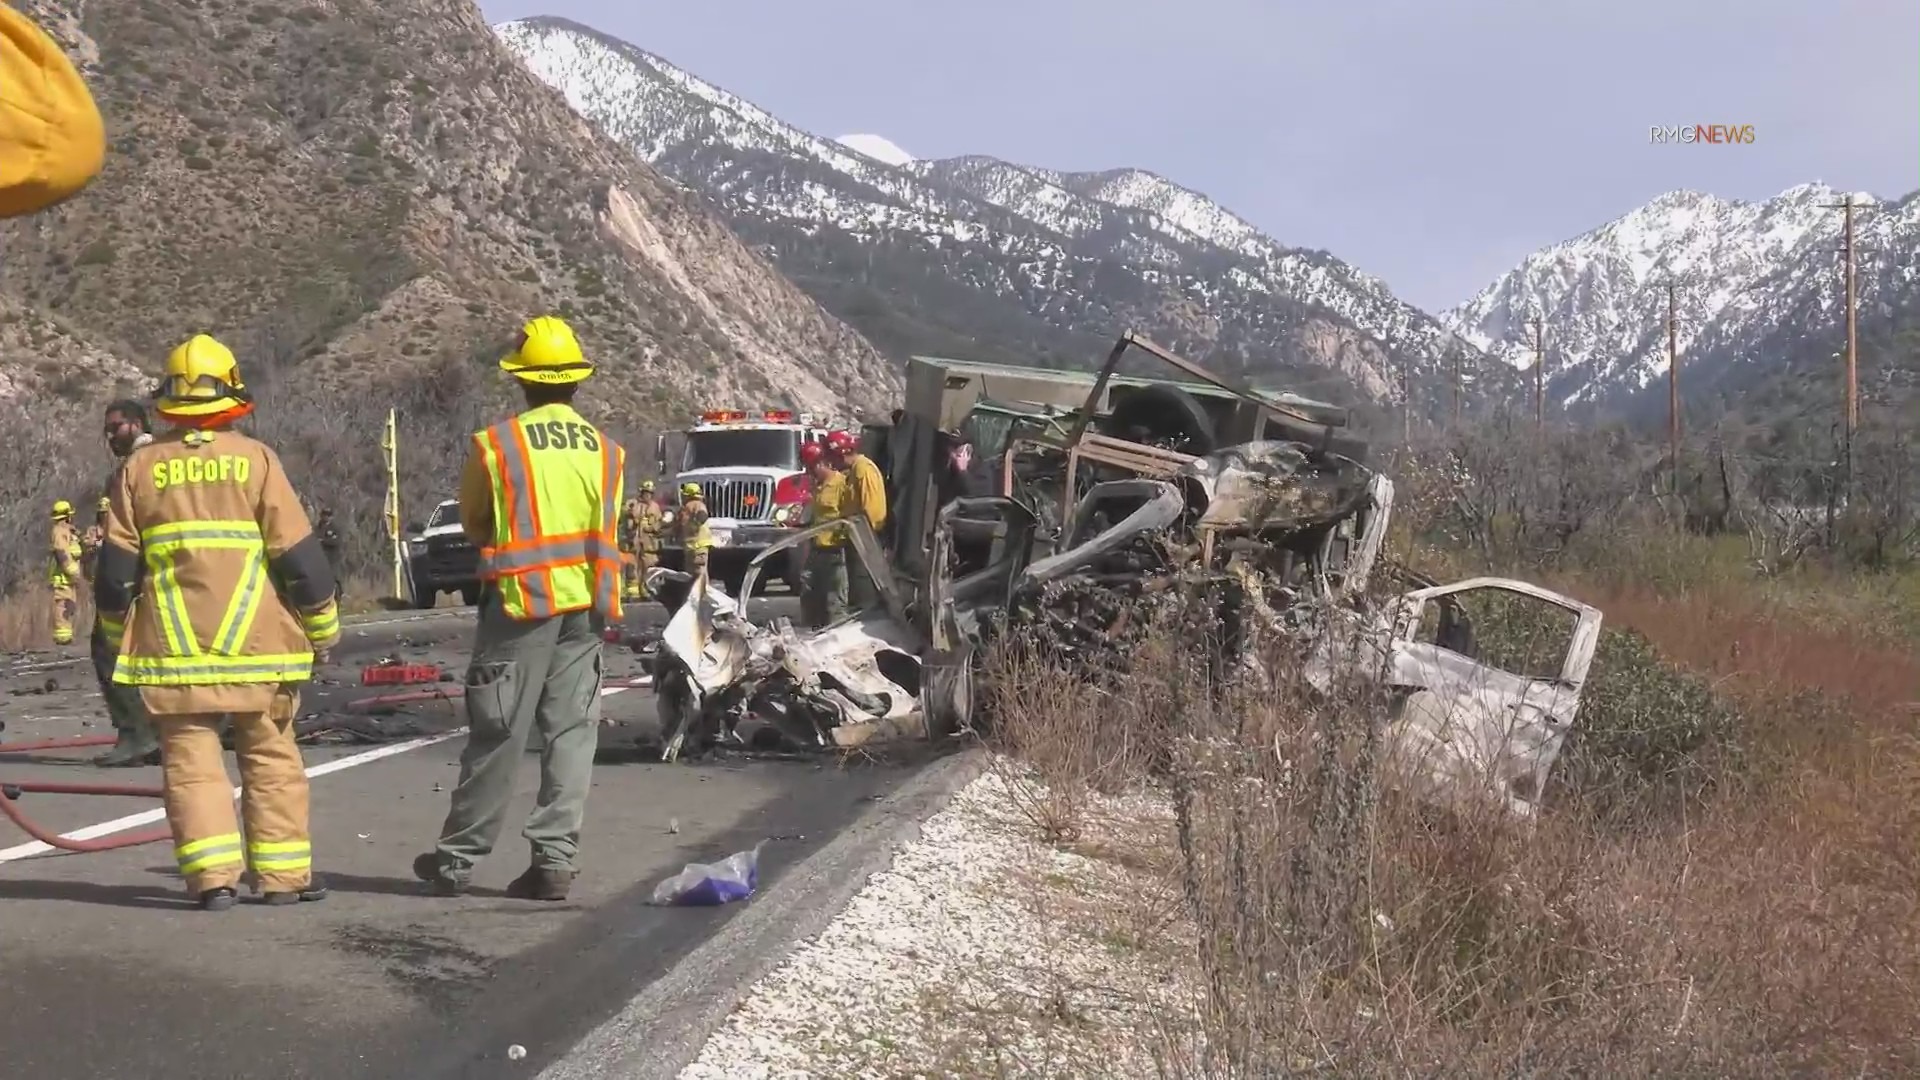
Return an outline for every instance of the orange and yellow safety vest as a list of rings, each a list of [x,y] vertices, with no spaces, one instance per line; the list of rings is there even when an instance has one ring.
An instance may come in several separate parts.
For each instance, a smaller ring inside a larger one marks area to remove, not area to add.
[[[613,621],[623,616],[618,527],[623,498],[625,451],[566,404],[550,404],[529,410],[473,435],[474,451],[484,467],[492,489],[491,542],[481,545],[480,577],[497,585],[506,615],[528,621],[592,608]]]

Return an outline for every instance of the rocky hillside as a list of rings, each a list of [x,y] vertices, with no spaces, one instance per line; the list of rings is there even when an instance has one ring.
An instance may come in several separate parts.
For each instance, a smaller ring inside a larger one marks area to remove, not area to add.
[[[253,370],[323,388],[437,379],[496,358],[524,317],[553,309],[571,318],[603,369],[589,396],[621,416],[677,415],[697,402],[792,403],[803,407],[884,406],[899,385],[891,364],[736,238],[717,217],[582,119],[503,48],[470,0],[113,0],[43,0],[26,7],[75,48],[108,122],[111,150],[103,176],[85,195],[46,215],[4,226],[0,289],[11,307],[62,327],[149,370],[175,341],[204,328],[230,340]],[[15,340],[0,324],[0,364]]]
[[[1347,399],[1393,399],[1409,371],[1418,384],[1449,379],[1457,351],[1470,381],[1483,370],[1480,350],[1457,342],[1436,320],[1395,298],[1381,282],[1323,252],[1287,248],[1204,196],[1138,169],[1066,174],[979,157],[916,162],[880,136],[822,139],[646,51],[565,19],[539,18],[503,24],[497,31],[537,75],[640,156],[713,201],[740,234],[761,246],[801,285],[891,353],[930,352],[1020,363],[1082,365],[1098,357],[1115,332],[1133,325],[1204,362]],[[1490,364],[1487,376],[1511,382],[1511,370]]]
[[[1542,320],[1553,398],[1575,407],[1665,409],[1667,281],[1674,282],[1683,387],[1691,399],[1733,404],[1742,391],[1775,381],[1789,370],[1830,373],[1817,384],[1832,392],[1833,354],[1845,348],[1842,260],[1843,192],[1811,182],[1759,203],[1728,200],[1696,192],[1673,192],[1577,238],[1544,249],[1444,316],[1445,323],[1471,342],[1522,367],[1533,363],[1525,323],[1537,314]],[[1910,256],[1920,245],[1919,192],[1891,202],[1856,193],[1857,280],[1864,368],[1876,362],[1865,351],[1889,339],[1897,317],[1920,298],[1920,269]]]

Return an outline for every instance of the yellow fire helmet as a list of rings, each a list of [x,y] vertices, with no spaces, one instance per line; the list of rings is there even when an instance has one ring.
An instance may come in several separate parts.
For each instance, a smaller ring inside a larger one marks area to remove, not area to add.
[[[73,511],[73,507],[69,501],[63,499],[55,501],[52,507],[52,517],[56,519],[70,517]]]
[[[655,482],[651,479],[644,479],[640,485],[640,491],[644,493],[652,493],[655,489]]]
[[[103,497],[99,499],[97,506],[97,512],[101,514],[105,514],[109,512],[111,507],[111,500],[107,497]]]
[[[687,482],[680,485],[680,493],[683,499],[700,498],[702,494],[699,484],[692,482]]]
[[[0,4],[0,218],[29,214],[53,205],[82,190],[101,170],[107,146],[101,115],[79,72],[52,39],[23,14]]]
[[[222,343],[207,334],[198,334],[174,349],[168,357],[163,375],[153,393],[159,413],[166,416],[199,417],[221,413],[252,402],[240,375],[234,354]]]
[[[500,361],[500,367],[521,381],[544,384],[567,384],[580,382],[593,374],[594,367],[585,357],[572,328],[560,318],[548,315],[535,318],[524,324],[514,351]]]

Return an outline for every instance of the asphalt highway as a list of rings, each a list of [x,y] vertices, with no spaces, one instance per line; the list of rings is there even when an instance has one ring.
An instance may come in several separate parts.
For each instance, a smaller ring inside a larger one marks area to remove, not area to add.
[[[456,775],[463,719],[457,703],[427,701],[376,719],[388,729],[383,741],[309,747],[316,863],[334,890],[325,901],[276,910],[247,902],[227,914],[203,914],[189,904],[165,842],[88,855],[48,852],[0,818],[0,1057],[8,1074],[41,1078],[376,1077],[532,1076],[555,1062],[748,908],[664,909],[647,903],[654,885],[690,861],[708,861],[765,841],[759,906],[778,891],[784,874],[913,777],[915,765],[742,758],[673,766],[647,760],[655,723],[649,689],[620,685],[643,671],[631,648],[609,645],[605,707],[618,724],[604,729],[575,896],[560,904],[509,900],[499,890],[527,864],[518,828],[537,785],[537,757],[528,754],[515,807],[495,855],[477,869],[473,895],[434,899],[411,877],[410,860],[433,843]],[[346,702],[383,691],[359,686],[360,667],[388,656],[462,670],[473,610],[456,608],[357,620],[303,702],[303,713],[344,717]],[[0,741],[109,733],[82,650],[0,660]],[[17,805],[51,829],[109,836],[160,824],[154,800],[26,794]],[[96,770],[82,763],[89,752],[0,759],[0,779],[159,784],[158,769]],[[629,623],[636,633],[658,628],[663,611],[647,603]],[[757,612],[791,614],[790,599],[756,601]]]

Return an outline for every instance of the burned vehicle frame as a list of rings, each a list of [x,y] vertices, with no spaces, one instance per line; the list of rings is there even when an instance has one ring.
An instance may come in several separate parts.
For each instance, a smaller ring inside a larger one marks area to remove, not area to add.
[[[1165,613],[1201,619],[1223,671],[1246,672],[1252,637],[1282,634],[1315,686],[1370,679],[1392,689],[1391,742],[1412,784],[1493,793],[1513,811],[1531,813],[1576,714],[1601,620],[1597,609],[1524,582],[1484,577],[1375,599],[1366,592],[1391,520],[1394,484],[1365,464],[1366,445],[1343,433],[1345,411],[1290,396],[1257,392],[1215,376],[1136,335],[1126,334],[1096,375],[913,358],[906,407],[891,424],[868,427],[869,451],[882,461],[895,516],[884,543],[859,519],[814,525],[768,549],[747,568],[747,596],[766,562],[833,529],[847,530],[853,554],[877,584],[875,604],[816,630],[799,630],[782,618],[756,626],[738,601],[713,588],[675,615],[655,663],[670,760],[689,742],[751,744],[767,729],[785,746],[849,748],[904,738],[940,739],[983,722],[979,676],[985,651],[1006,634],[1025,634],[1089,675],[1122,677],[1132,653]],[[1477,657],[1469,635],[1419,642],[1420,619],[1486,589],[1526,597],[1570,615],[1574,631],[1552,677],[1511,671]],[[957,434],[989,451],[992,495],[942,493],[936,480],[940,445]],[[1116,374],[1121,355],[1135,347],[1200,380],[1184,384]],[[1157,431],[1141,429],[1146,407],[1115,408],[1115,389],[1131,391],[1120,400],[1178,405]]]

